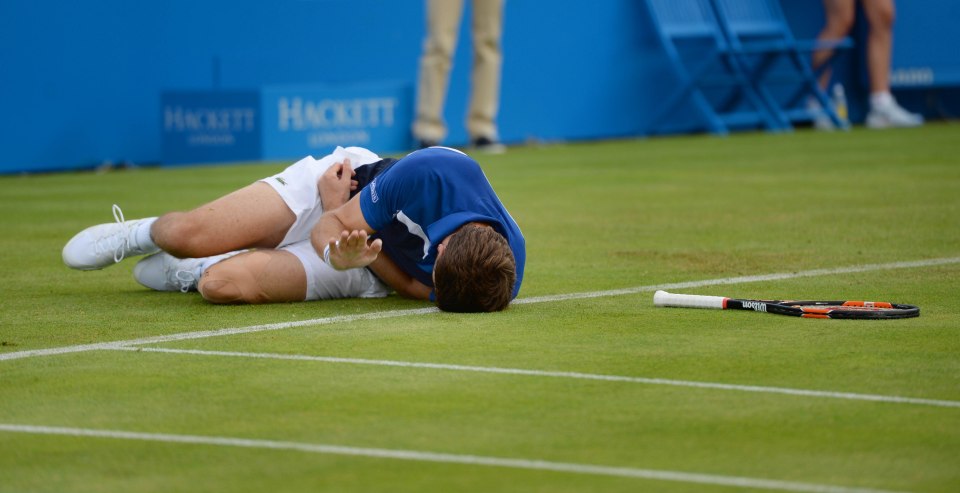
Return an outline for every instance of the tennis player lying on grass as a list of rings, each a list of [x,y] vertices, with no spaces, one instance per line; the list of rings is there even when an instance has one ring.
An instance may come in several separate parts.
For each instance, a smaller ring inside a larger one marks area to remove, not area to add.
[[[148,288],[165,291],[198,291],[211,303],[265,303],[357,297],[362,298],[384,297],[392,290],[405,297],[435,301],[441,310],[461,312],[497,311],[504,309],[520,290],[525,260],[525,242],[520,230],[491,187],[477,162],[459,151],[438,146],[414,152],[399,160],[383,159],[365,148],[339,148],[321,160],[305,157],[277,175],[259,181],[188,212],[171,212],[159,217],[125,221],[119,207],[114,206],[115,222],[90,227],[75,235],[63,249],[63,261],[70,267],[82,270],[99,270],[131,256],[151,254],[134,267],[134,278]]]

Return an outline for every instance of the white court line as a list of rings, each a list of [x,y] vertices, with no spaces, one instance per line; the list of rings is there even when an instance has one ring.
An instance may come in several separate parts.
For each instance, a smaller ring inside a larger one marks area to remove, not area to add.
[[[638,377],[559,371],[551,371],[449,364],[348,358],[266,353],[258,353],[136,347],[118,347],[111,349],[141,352],[148,352],[210,356],[251,358],[384,366],[516,375],[646,384],[764,393],[782,394],[798,396],[920,405],[953,408],[960,408],[960,401],[927,399],[896,396],[787,388],[667,379]]]
[[[672,471],[559,462],[443,453],[396,449],[365,448],[311,443],[225,437],[135,432],[128,431],[7,424],[0,423],[0,431],[20,433],[146,441],[155,442],[296,451],[301,452],[402,460],[494,467],[645,479],[796,492],[825,493],[893,493],[880,490],[734,476],[729,476]]]
[[[301,321],[181,333],[168,335],[101,343],[69,346],[4,353],[0,354],[0,361],[43,356],[47,356],[103,349],[114,349],[126,346],[215,337],[308,326],[399,317],[440,312],[435,308],[399,310],[305,320]],[[540,303],[625,295],[660,290],[696,288],[707,286],[790,279],[797,278],[906,268],[925,267],[960,263],[960,256],[925,260],[854,266],[831,269],[819,269],[786,273],[734,277],[644,286],[614,290],[564,294],[516,299],[513,303],[518,304]]]
[[[439,312],[437,308],[427,308],[385,311],[353,315],[337,316],[298,321],[259,325],[243,327],[179,333],[167,335],[100,343],[70,346],[15,352],[0,354],[0,361],[32,357],[47,356],[97,350],[119,349],[130,346],[185,340],[217,337],[286,329],[298,327],[342,323],[364,320],[373,320]]]
[[[951,257],[934,259],[876,264],[870,264],[829,269],[818,269],[786,273],[778,273],[683,282],[592,292],[554,295],[517,299],[512,302],[518,304],[549,302],[615,296],[660,290],[685,289],[717,285],[724,285],[781,280],[829,275],[856,273],[884,270],[935,266],[960,263],[960,257]]]

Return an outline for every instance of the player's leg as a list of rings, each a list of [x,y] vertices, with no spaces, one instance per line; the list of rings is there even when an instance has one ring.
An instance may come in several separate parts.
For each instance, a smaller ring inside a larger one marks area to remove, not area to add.
[[[97,225],[87,228],[76,235],[67,243],[62,252],[64,263],[70,267],[82,270],[101,269],[128,257],[154,253],[162,249],[180,257],[206,257],[245,248],[277,246],[296,218],[281,196],[264,182],[257,182],[188,212],[172,212],[162,216],[126,221],[119,207],[114,205],[114,215],[116,222]]]
[[[281,173],[257,183],[270,186],[296,218],[292,226],[283,225],[285,232],[279,249],[268,248],[252,252],[240,252],[204,258],[177,258],[164,251],[140,261],[134,269],[134,277],[144,286],[163,291],[184,291],[199,290],[207,301],[218,303],[262,303],[357,297],[385,296],[388,289],[365,268],[339,272],[324,262],[310,244],[310,233],[322,213],[322,202],[317,191],[317,177],[334,164],[348,159],[353,163],[368,164],[380,161],[380,157],[364,148],[340,149],[318,161],[307,158],[289,167]],[[273,246],[279,234],[249,245],[264,248]],[[270,201],[270,195],[262,190],[256,191]],[[223,208],[215,202],[211,208],[218,210]]]
[[[159,248],[175,256],[182,258],[201,258],[247,248],[271,248],[277,246],[296,219],[295,215],[286,204],[281,196],[270,186],[262,182],[257,182],[188,212],[174,212],[166,214],[157,219],[151,229],[152,239]]]
[[[303,265],[295,255],[283,250],[268,249],[242,253],[213,265],[204,271],[199,281],[198,290],[205,299],[212,303],[249,303],[253,304],[279,302],[300,301],[307,299],[307,279]]]
[[[122,210],[115,203],[112,210],[116,222],[101,224],[84,229],[69,240],[62,250],[62,259],[68,267],[81,270],[97,270],[121,261],[126,257],[154,253],[160,249],[151,240],[150,229],[156,217],[133,220],[125,220]]]
[[[63,260],[69,267],[85,270],[101,269],[130,256],[149,254],[164,248],[178,256],[197,257],[220,254],[243,248],[272,247],[289,240],[288,235],[298,235],[323,213],[317,187],[317,179],[330,165],[348,158],[353,162],[373,162],[380,159],[373,153],[361,148],[337,149],[331,154],[318,161],[309,156],[291,165],[281,172],[188,212],[174,212],[161,217],[125,221],[119,207],[114,207],[115,223],[102,224],[85,229],[71,239],[63,249]]]
[[[295,256],[280,250],[266,249],[254,251],[244,251],[204,258],[177,258],[163,251],[149,256],[137,263],[134,269],[134,277],[141,284],[154,290],[187,292],[199,290],[206,300],[215,303],[261,303],[295,301],[304,301],[306,294],[306,276],[302,265]]]
[[[390,290],[367,269],[336,270],[324,262],[310,244],[309,239],[277,249],[266,249],[204,259],[177,259],[164,251],[139,262],[134,275],[140,283],[157,290],[184,292],[198,290],[205,299],[213,303],[265,303],[358,297],[365,298],[386,296]]]

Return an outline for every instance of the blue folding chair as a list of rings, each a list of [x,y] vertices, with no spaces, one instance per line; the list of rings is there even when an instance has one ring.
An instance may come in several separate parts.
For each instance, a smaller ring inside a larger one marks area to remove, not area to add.
[[[744,73],[722,32],[710,0],[644,0],[654,22],[655,31],[666,54],[673,74],[678,81],[675,88],[652,115],[647,126],[648,132],[654,133],[666,116],[674,113],[683,103],[690,103],[703,119],[705,129],[713,133],[724,135],[732,128],[741,127],[764,128],[777,131],[781,127]]]
[[[809,53],[821,49],[835,49],[852,47],[852,41],[848,38],[831,42],[795,39],[778,0],[711,0],[726,39],[752,83],[755,91],[769,108],[782,130],[792,129],[794,122],[814,120],[823,111],[837,128],[843,128],[846,124],[838,115],[831,101],[820,87],[808,57]],[[806,103],[808,97],[814,98],[819,104],[819,109]]]

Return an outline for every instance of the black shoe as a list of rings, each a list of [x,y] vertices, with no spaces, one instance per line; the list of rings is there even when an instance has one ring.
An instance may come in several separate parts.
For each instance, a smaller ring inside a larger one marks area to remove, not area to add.
[[[439,143],[435,141],[423,139],[419,140],[418,141],[418,149],[423,149],[439,145]]]
[[[471,144],[472,148],[480,152],[495,154],[500,154],[506,152],[506,146],[487,137],[480,137],[473,140]]]

